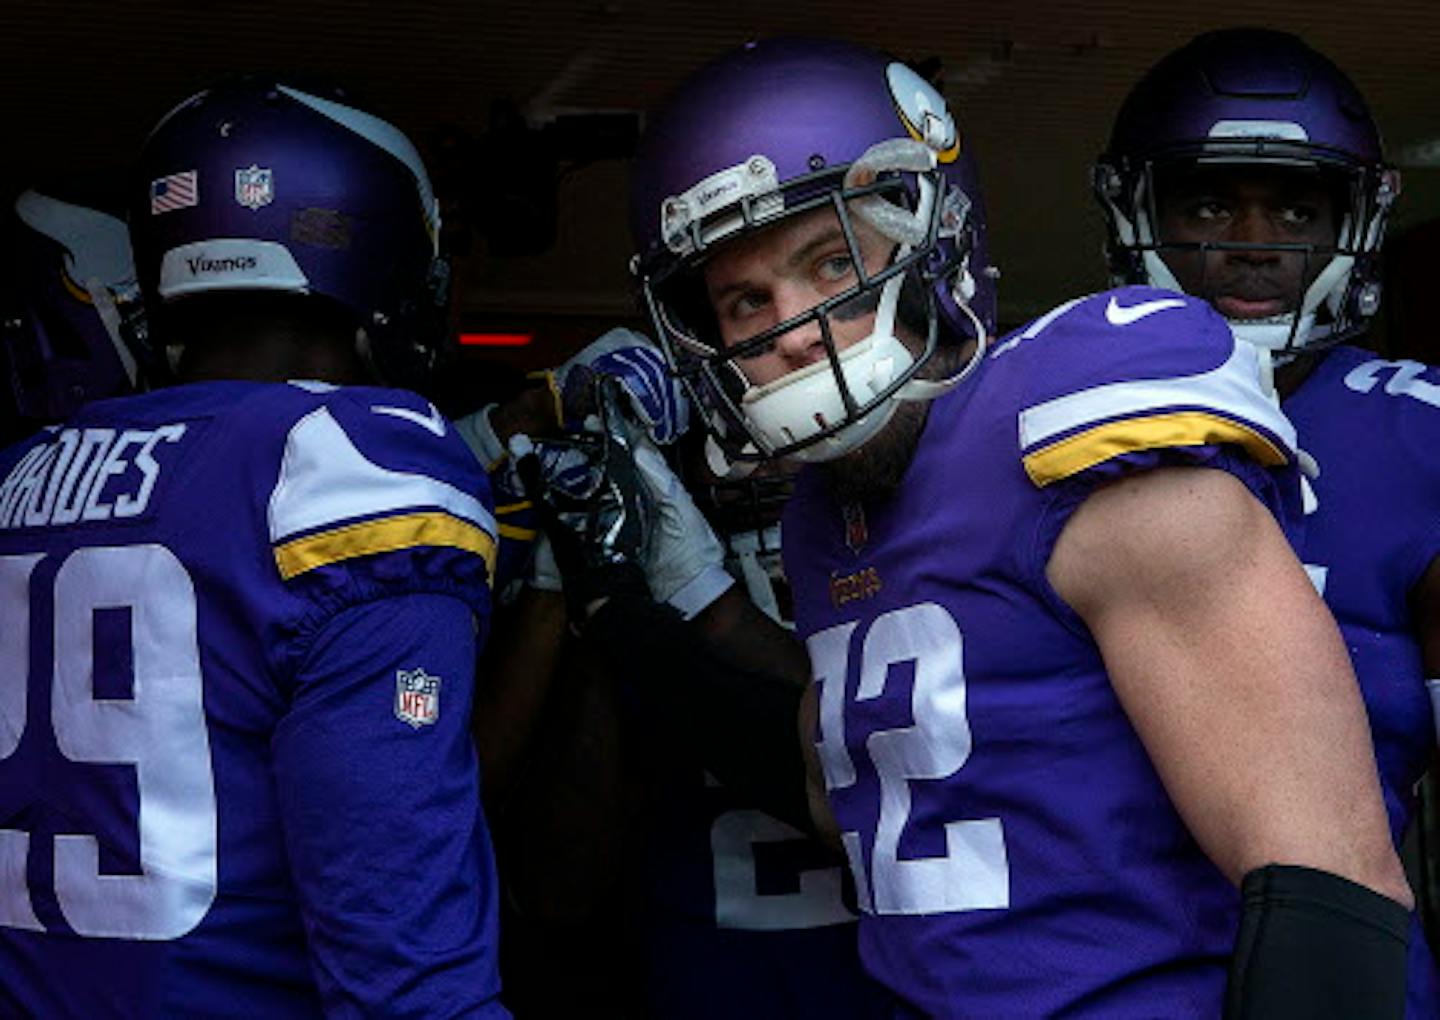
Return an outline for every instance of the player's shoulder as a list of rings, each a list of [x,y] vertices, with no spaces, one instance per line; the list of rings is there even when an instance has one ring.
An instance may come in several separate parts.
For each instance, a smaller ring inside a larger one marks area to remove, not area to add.
[[[996,364],[1011,363],[1011,372],[1023,372],[1031,378],[1030,393],[1041,399],[1072,389],[1145,377],[1190,375],[1216,368],[1230,357],[1236,345],[1227,323],[1207,302],[1184,294],[1147,287],[1134,286],[1085,295],[1062,303],[996,343],[987,356]],[[1035,362],[1044,362],[1044,372],[1028,371]]]
[[[1115,459],[1149,451],[1236,445],[1265,467],[1294,460],[1295,432],[1264,383],[1257,351],[1235,339],[1225,320],[1203,300],[1155,288],[1127,287],[1082,297],[1061,305],[998,343],[990,355],[995,385],[1007,415],[1014,415],[1020,455],[1029,478],[1042,487]]]
[[[283,575],[290,576],[326,564],[379,551],[418,546],[442,546],[468,550],[482,557],[493,571],[496,531],[489,486],[483,470],[442,414],[427,399],[405,391],[366,387],[335,387],[314,383],[287,384],[292,392],[276,398],[288,404],[287,426],[267,513],[270,536]]]

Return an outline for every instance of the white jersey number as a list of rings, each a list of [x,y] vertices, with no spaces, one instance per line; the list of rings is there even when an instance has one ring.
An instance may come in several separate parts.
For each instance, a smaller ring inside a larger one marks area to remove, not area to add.
[[[856,703],[881,696],[894,666],[913,663],[912,726],[872,732],[864,744],[880,781],[881,803],[874,841],[867,857],[858,831],[841,833],[856,881],[860,909],[877,914],[914,915],[1009,907],[1009,872],[1002,821],[995,818],[945,821],[945,856],[903,860],[898,853],[902,836],[911,821],[911,781],[950,778],[964,766],[973,748],[967,715],[962,636],[952,616],[938,604],[924,603],[888,612],[874,620],[863,639]],[[829,791],[854,785],[857,773],[844,739],[845,682],[852,634],[858,625],[849,622],[815,634],[807,641],[816,681],[820,686],[820,755]]]
[[[765,894],[760,893],[756,855],[758,844],[804,840],[804,834],[794,827],[756,809],[734,809],[718,815],[710,830],[715,887],[716,921],[717,927],[750,930],[792,930],[814,928],[854,921],[855,916],[843,903],[841,866],[800,870],[796,892]]]
[[[199,924],[214,901],[217,887],[217,824],[212,765],[203,706],[194,586],[186,569],[167,547],[152,545],[79,549],[67,557],[55,575],[51,721],[59,752],[74,762],[134,765],[137,779],[140,874],[102,874],[99,863],[99,842],[94,835],[56,835],[54,849],[55,895],[67,923],[82,936],[156,940],[178,939]],[[30,580],[40,555],[0,557],[0,604],[9,618],[0,634],[0,761],[17,751],[25,727],[28,684]],[[94,688],[94,621],[98,610],[129,611],[132,653],[133,697],[126,699],[97,699]],[[41,931],[25,882],[29,833],[0,829],[0,925]]]
[[[1356,366],[1344,377],[1344,384],[1352,390],[1361,393],[1370,393],[1380,381],[1381,374],[1390,370],[1391,376],[1385,383],[1383,392],[1389,395],[1404,395],[1434,407],[1440,407],[1440,386],[1421,378],[1431,367],[1409,359],[1395,360],[1374,359]]]

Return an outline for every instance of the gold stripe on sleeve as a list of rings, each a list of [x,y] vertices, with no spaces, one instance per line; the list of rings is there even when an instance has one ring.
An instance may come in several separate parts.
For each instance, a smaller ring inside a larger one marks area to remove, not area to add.
[[[493,579],[496,559],[496,544],[494,538],[472,523],[443,512],[427,511],[394,516],[345,526],[292,540],[274,548],[274,555],[282,578],[287,580],[310,570],[356,557],[423,546],[451,547],[472,552],[484,559],[489,577]]]
[[[1042,487],[1072,476],[1090,467],[1126,453],[1155,449],[1220,444],[1236,444],[1244,448],[1251,457],[1264,466],[1277,466],[1287,462],[1288,456],[1264,435],[1232,419],[1202,411],[1184,411],[1114,421],[1085,430],[1024,456],[1023,461],[1027,474],[1037,486]]]

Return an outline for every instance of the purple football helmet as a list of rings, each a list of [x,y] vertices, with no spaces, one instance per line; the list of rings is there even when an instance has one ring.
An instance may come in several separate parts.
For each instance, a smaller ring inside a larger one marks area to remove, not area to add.
[[[826,461],[852,450],[882,427],[900,400],[931,399],[960,378],[934,382],[916,376],[941,344],[976,337],[974,365],[995,322],[994,271],[988,264],[976,167],[958,125],[938,91],[908,66],[876,52],[842,42],[792,38],[751,43],[718,59],[691,76],[650,122],[632,176],[632,225],[638,253],[632,263],[672,370],[685,382],[710,431],[712,467],[779,457]],[[857,278],[851,287],[808,310],[729,348],[721,340],[703,283],[703,265],[719,245],[816,209],[832,209],[843,230]],[[748,382],[736,360],[765,350],[783,334],[812,322],[818,324],[827,358],[759,387]],[[838,350],[829,323],[847,305],[876,309],[872,335]],[[856,238],[857,217],[896,245],[888,264],[879,272],[867,272]],[[925,344],[913,352],[893,336],[896,317]]]
[[[5,231],[7,264],[0,324],[0,377],[4,383],[5,409],[27,428],[63,421],[88,401],[133,392],[142,374],[122,337],[144,338],[144,324],[128,234],[124,222],[110,213],[57,198],[32,189],[18,195]]]
[[[161,120],[145,144],[139,162],[131,223],[141,287],[155,320],[162,305],[213,291],[267,290],[317,296],[334,302],[354,319],[362,351],[386,382],[415,386],[432,364],[441,336],[447,274],[438,254],[439,210],[424,163],[410,140],[394,126],[343,101],[264,79],[240,78],[221,83],[183,101]]]
[[[1317,349],[1358,335],[1378,309],[1380,295],[1380,253],[1387,217],[1400,189],[1399,173],[1384,163],[1380,134],[1360,94],[1341,70],[1294,35],[1268,30],[1240,28],[1205,33],[1161,60],[1132,90],[1117,116],[1109,147],[1095,167],[1094,190],[1109,219],[1108,251],[1114,281],[1182,289],[1162,257],[1165,252],[1219,250],[1293,251],[1297,245],[1173,243],[1158,236],[1156,180],[1172,168],[1238,165],[1302,168],[1318,171],[1337,196],[1338,239],[1332,247],[1303,246],[1305,257],[1324,262],[1292,310],[1269,319],[1231,321],[1236,336],[1270,352],[1282,364],[1304,348]]]

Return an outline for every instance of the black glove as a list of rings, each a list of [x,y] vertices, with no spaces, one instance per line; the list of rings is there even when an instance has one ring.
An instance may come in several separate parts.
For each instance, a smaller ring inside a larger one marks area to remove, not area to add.
[[[650,597],[641,563],[649,539],[650,501],[634,459],[634,439],[638,427],[624,415],[622,385],[612,377],[597,374],[593,382],[601,429],[560,440],[546,440],[547,445],[567,445],[582,452],[591,461],[593,484],[585,491],[563,490],[548,483],[533,444],[523,433],[511,438],[511,450],[518,473],[552,547],[573,622],[580,624],[608,597],[623,593]]]

